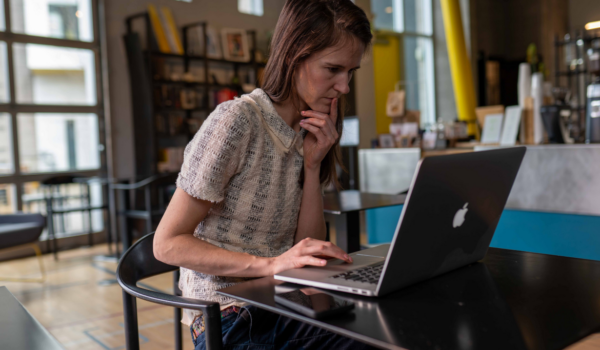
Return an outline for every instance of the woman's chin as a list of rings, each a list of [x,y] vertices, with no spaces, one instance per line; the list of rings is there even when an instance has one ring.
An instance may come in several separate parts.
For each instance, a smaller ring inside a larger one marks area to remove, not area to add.
[[[326,104],[320,103],[318,104],[316,104],[310,105],[311,110],[322,113],[327,114],[329,114],[330,110],[330,106]]]

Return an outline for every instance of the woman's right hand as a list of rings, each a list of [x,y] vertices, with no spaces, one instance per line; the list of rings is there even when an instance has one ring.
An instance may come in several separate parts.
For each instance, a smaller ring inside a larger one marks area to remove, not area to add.
[[[324,266],[328,262],[324,259],[329,257],[341,259],[348,263],[352,263],[352,258],[340,248],[331,242],[323,241],[311,238],[305,238],[281,255],[273,259],[273,269],[272,274],[276,274],[280,272],[292,269],[299,268],[306,266]]]

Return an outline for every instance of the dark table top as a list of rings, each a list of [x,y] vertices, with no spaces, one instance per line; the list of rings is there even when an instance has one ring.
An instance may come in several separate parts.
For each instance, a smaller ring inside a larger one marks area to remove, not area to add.
[[[344,213],[356,211],[404,204],[406,195],[397,195],[381,194],[367,193],[354,190],[348,190],[335,193],[326,193],[324,197],[324,212],[338,215]]]
[[[61,344],[37,321],[9,291],[6,287],[0,287],[0,348],[3,350],[21,350],[25,349],[32,350],[40,349],[49,350],[64,350]]]
[[[600,262],[532,253],[490,248],[485,258],[481,261],[403,289],[381,298],[369,298],[340,293],[335,294],[353,300],[357,306],[352,313],[324,320],[314,320],[285,309],[274,302],[274,286],[284,284],[269,277],[254,280],[223,289],[217,292],[284,315],[328,329],[382,348],[412,349],[562,349],[592,333],[600,331]],[[286,282],[286,286],[297,287]]]

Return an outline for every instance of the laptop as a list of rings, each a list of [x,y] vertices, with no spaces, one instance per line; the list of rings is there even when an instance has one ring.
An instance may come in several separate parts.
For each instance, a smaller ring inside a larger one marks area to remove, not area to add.
[[[367,296],[381,296],[407,286],[436,276],[482,259],[486,253],[506,203],[526,150],[525,146],[444,156],[427,157],[419,162],[391,243],[352,253],[353,264],[348,264],[338,259],[332,259],[323,267],[307,267],[285,271],[273,276],[278,280]]]

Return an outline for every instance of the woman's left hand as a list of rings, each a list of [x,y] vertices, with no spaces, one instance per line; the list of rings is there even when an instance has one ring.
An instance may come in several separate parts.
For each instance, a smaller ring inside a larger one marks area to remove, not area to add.
[[[300,126],[307,130],[309,133],[305,138],[303,142],[304,163],[305,167],[311,170],[318,170],[322,161],[331,148],[337,142],[339,135],[335,126],[337,119],[337,109],[338,99],[334,98],[332,101],[329,115],[311,110],[303,111],[302,115],[307,118],[300,121]]]

